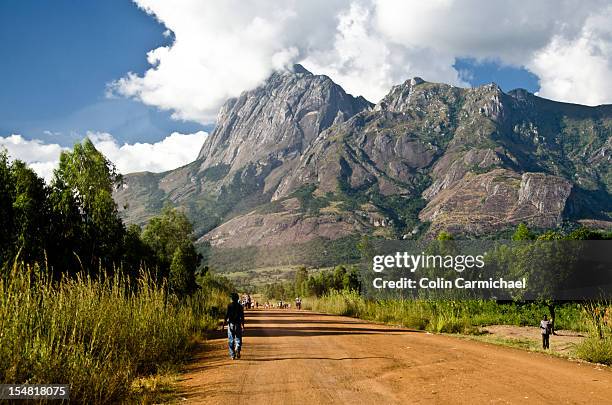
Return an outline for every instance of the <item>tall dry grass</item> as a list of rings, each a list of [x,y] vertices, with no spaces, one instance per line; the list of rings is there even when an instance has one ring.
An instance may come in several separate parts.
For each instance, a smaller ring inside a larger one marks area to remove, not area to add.
[[[137,376],[155,372],[164,365],[181,362],[188,357],[194,336],[216,322],[211,316],[211,309],[221,298],[221,290],[201,291],[183,300],[168,293],[163,285],[158,285],[144,273],[136,282],[137,288],[133,288],[134,283],[120,275],[96,278],[81,276],[56,282],[51,281],[38,266],[14,265],[0,279],[0,383],[69,383],[72,401],[87,403],[112,403],[128,397],[131,383]]]
[[[612,304],[608,302],[597,303],[593,302],[585,305],[583,309],[583,315],[587,322],[588,328],[588,337],[579,344],[577,346],[575,351],[578,357],[591,362],[612,365]]]

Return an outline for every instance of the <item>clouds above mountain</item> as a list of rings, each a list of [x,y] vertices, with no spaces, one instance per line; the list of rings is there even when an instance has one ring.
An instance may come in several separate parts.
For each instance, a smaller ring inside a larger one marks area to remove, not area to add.
[[[202,131],[192,134],[173,133],[159,142],[151,143],[120,144],[111,134],[90,132],[86,134],[98,149],[114,164],[121,173],[128,173],[142,171],[161,172],[177,168],[195,160],[200,149],[208,134]],[[54,143],[46,143],[37,139],[29,140],[20,135],[15,134],[5,137],[0,137],[0,149],[6,149],[11,159],[18,159],[23,161],[48,182],[53,177],[53,171],[58,165],[61,152],[69,149]]]
[[[206,123],[213,122],[219,107],[226,99],[256,86],[274,70],[295,63],[302,63],[314,72],[327,74],[353,94],[360,94],[373,101],[380,99],[391,86],[413,76],[421,76],[428,80],[466,85],[453,66],[457,57],[492,61],[528,69],[540,78],[541,95],[559,100],[589,104],[612,103],[612,67],[612,7],[607,0],[518,0],[511,2],[495,2],[487,0],[405,0],[342,0],[286,1],[244,0],[215,1],[187,0],[172,2],[161,0],[135,0],[137,5],[164,24],[173,35],[173,45],[152,49],[147,56],[151,67],[141,76],[130,73],[109,85],[111,92],[140,100],[146,104],[172,111],[175,118]]]
[[[97,149],[113,162],[121,173],[127,173],[144,171],[161,172],[177,168],[195,160],[208,134],[202,131],[192,134],[182,134],[175,132],[159,142],[151,143],[119,144],[111,134],[105,133],[88,133],[88,137],[92,140]]]

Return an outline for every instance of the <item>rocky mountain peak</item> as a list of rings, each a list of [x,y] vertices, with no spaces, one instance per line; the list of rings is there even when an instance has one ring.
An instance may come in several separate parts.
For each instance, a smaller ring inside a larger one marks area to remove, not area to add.
[[[407,80],[403,83],[392,87],[390,92],[373,108],[377,111],[384,110],[398,112],[404,111],[410,104],[412,95],[414,92],[416,87],[425,83],[426,83],[421,77],[415,77],[414,78]]]
[[[312,75],[312,73],[303,66],[300,64],[294,64],[291,69],[293,73],[298,74],[303,74]]]
[[[230,167],[230,171],[236,170],[252,162],[263,161],[282,161],[296,156],[322,131],[332,125],[339,115],[346,118],[370,107],[371,103],[361,97],[356,98],[348,94],[327,76],[313,74],[300,65],[295,65],[290,69],[273,73],[266,81],[256,88],[242,93],[239,97],[230,100],[221,108],[217,121],[217,126],[203,146],[198,158],[202,163],[202,169],[222,164]]]

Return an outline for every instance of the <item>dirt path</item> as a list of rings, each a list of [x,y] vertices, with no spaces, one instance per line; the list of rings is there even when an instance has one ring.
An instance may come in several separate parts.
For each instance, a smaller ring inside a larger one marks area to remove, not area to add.
[[[550,356],[450,337],[398,329],[347,318],[306,312],[273,310],[247,312],[247,328],[242,360],[232,361],[228,358],[225,339],[220,336],[210,341],[207,347],[188,368],[181,382],[181,397],[192,403],[215,404],[298,404],[303,405],[337,403],[355,404],[472,403],[610,403],[612,399],[612,371],[606,367],[568,361]]]

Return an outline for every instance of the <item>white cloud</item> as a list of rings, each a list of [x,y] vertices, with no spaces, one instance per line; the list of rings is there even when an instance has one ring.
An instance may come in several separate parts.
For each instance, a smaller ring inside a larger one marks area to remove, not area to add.
[[[612,23],[608,0],[518,0],[510,2],[483,0],[335,0],[299,1],[234,0],[226,1],[183,0],[172,2],[161,0],[134,0],[140,7],[163,23],[173,35],[173,45],[150,50],[148,57],[151,68],[142,76],[130,73],[110,85],[113,93],[138,99],[146,104],[173,111],[175,118],[209,123],[213,121],[219,107],[226,99],[258,85],[274,70],[291,63],[302,63],[314,72],[327,74],[352,93],[377,101],[391,86],[413,76],[421,76],[427,80],[464,84],[453,65],[457,57],[466,57],[526,67],[541,78],[541,94],[584,103],[612,102],[610,65],[612,58],[610,27]]]
[[[183,134],[175,132],[159,142],[153,143],[141,143],[129,144],[125,143],[121,146],[109,133],[96,133],[90,132],[86,135],[91,139],[97,149],[113,162],[121,173],[127,173],[143,171],[161,172],[177,168],[195,160],[208,134],[202,131],[192,134]]]
[[[0,148],[6,148],[8,154],[11,159],[18,159],[23,161],[29,165],[39,176],[43,177],[46,181],[50,181],[53,175],[53,171],[57,166],[61,152],[66,149],[57,144],[46,144],[39,140],[28,140],[19,135],[14,134],[6,137],[0,137]]]
[[[299,57],[299,50],[308,46],[310,40],[320,41],[323,32],[310,34],[305,22],[311,22],[313,27],[329,26],[329,35],[333,35],[335,6],[347,1],[329,1],[305,2],[297,0],[283,3],[260,0],[244,2],[240,0],[218,1],[185,0],[177,2],[169,2],[161,0],[137,0],[136,4],[160,20],[174,35],[175,40],[172,46],[154,49],[148,53],[148,62],[153,66],[142,77],[131,73],[112,84],[111,88],[117,93],[138,99],[147,104],[174,111],[174,118],[209,122],[213,121],[219,106],[229,97],[237,95],[243,90],[254,87],[269,75],[272,70],[280,68]]]
[[[406,48],[390,41],[376,29],[371,10],[359,4],[352,4],[349,10],[339,14],[337,28],[332,47],[320,50],[313,50],[301,63],[314,72],[328,75],[350,92],[359,95],[365,95],[369,100],[378,101],[397,83],[413,76],[424,76],[431,80],[466,85],[459,77],[458,72],[452,68],[455,59],[451,54],[439,52],[432,49],[417,47]]]
[[[183,134],[175,132],[159,142],[153,143],[119,144],[110,134],[89,132],[87,136],[92,140],[97,149],[113,162],[121,173],[127,173],[141,171],[161,172],[179,167],[195,160],[202,145],[207,136],[206,132],[200,131],[193,134]],[[19,135],[12,135],[5,137],[0,137],[0,148],[6,148],[11,159],[18,159],[23,161],[48,182],[53,178],[53,170],[58,166],[60,153],[69,149],[56,144],[47,144],[38,139],[28,140]]]
[[[532,61],[526,66],[540,78],[541,88],[538,95],[557,100],[592,105],[612,103],[612,5],[601,11],[598,15],[590,17],[586,22],[579,35],[573,39],[568,39],[561,36],[555,36],[547,46],[536,53]]]
[[[507,63],[522,64],[532,56],[533,52],[547,45],[555,33],[570,36],[577,34],[590,13],[596,12],[598,4],[605,4],[605,0],[537,0],[492,1],[488,0],[431,0],[427,1],[413,0],[406,1],[376,0],[376,21],[380,31],[387,35],[389,39],[407,46],[425,46],[460,57],[485,58],[499,59]]]

